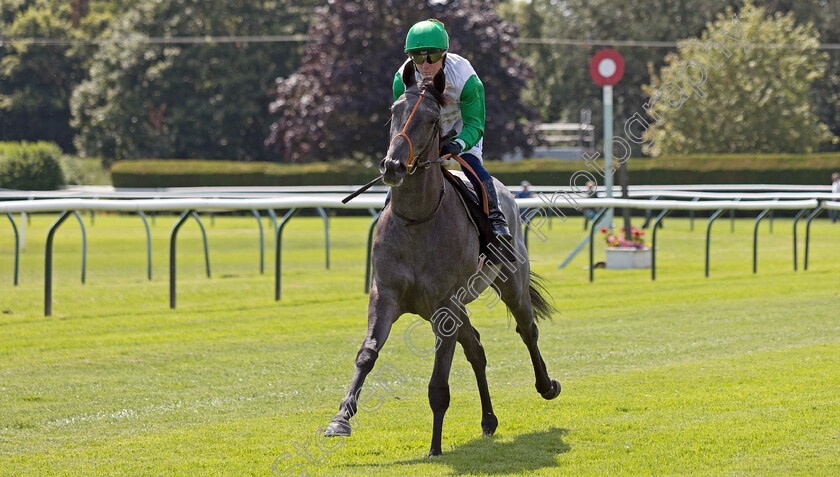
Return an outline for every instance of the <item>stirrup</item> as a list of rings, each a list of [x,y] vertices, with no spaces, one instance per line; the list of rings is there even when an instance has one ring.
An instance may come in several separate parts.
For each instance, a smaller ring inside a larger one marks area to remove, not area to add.
[[[508,226],[503,220],[501,221],[490,220],[493,227],[493,233],[496,238],[502,240],[508,241],[508,242],[512,241],[513,237]]]

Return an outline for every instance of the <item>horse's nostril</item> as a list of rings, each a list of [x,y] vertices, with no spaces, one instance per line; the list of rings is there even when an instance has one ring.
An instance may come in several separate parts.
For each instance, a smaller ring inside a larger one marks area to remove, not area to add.
[[[387,158],[382,161],[380,167],[380,171],[384,173],[387,172],[400,175],[404,174],[406,169],[404,165],[399,161],[391,158]]]
[[[406,167],[398,160],[390,158],[384,158],[380,165],[380,171],[383,176],[383,180],[387,185],[396,186],[400,185],[407,172]]]

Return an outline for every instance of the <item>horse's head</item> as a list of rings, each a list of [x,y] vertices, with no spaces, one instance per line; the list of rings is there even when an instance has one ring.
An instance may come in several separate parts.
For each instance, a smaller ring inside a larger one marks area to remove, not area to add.
[[[445,76],[442,69],[431,79],[425,79],[418,85],[415,79],[414,65],[409,61],[402,72],[402,78],[406,88],[405,93],[392,105],[391,132],[391,140],[387,154],[380,164],[380,171],[383,175],[384,183],[393,187],[399,187],[407,174],[411,174],[424,158],[435,160],[438,156],[438,138],[440,127],[440,110],[445,101],[443,94],[445,87]]]

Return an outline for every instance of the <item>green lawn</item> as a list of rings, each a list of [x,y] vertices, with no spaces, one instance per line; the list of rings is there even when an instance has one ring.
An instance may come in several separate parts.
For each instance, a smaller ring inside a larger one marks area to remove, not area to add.
[[[800,272],[792,270],[791,219],[776,219],[772,235],[765,219],[759,235],[759,273],[752,274],[752,219],[737,219],[734,235],[723,217],[713,227],[711,277],[703,277],[705,219],[698,219],[692,232],[687,219],[667,219],[659,235],[657,282],[651,282],[649,271],[596,270],[596,281],[589,284],[584,253],[560,271],[556,267],[583,235],[580,217],[554,222],[544,243],[531,236],[532,267],[546,277],[560,314],[541,325],[540,345],[550,373],[564,385],[561,396],[544,402],[535,391],[529,357],[502,307],[470,306],[488,356],[488,380],[499,424],[495,438],[480,437],[480,408],[472,369],[458,350],[451,377],[452,402],[444,424],[443,458],[427,459],[432,417],[426,395],[433,360],[412,355],[402,338],[414,316],[398,321],[376,367],[390,363],[405,379],[389,381],[394,393],[376,412],[360,413],[354,436],[320,445],[342,445],[329,454],[317,448],[316,435],[337,410],[353,371],[353,361],[366,329],[366,295],[362,293],[367,218],[336,218],[331,222],[331,270],[325,270],[322,226],[319,218],[296,218],[285,228],[283,301],[273,301],[273,246],[266,249],[266,275],[259,275],[258,229],[253,217],[217,217],[212,227],[207,217],[213,277],[206,279],[198,227],[189,221],[179,235],[178,310],[168,309],[168,235],[175,217],[160,216],[153,227],[154,280],[146,281],[144,230],[139,217],[97,214],[93,227],[87,214],[88,256],[87,284],[80,285],[80,232],[73,218],[64,224],[56,239],[53,317],[43,317],[43,254],[46,231],[56,215],[35,215],[27,229],[19,286],[12,285],[13,245],[10,225],[0,237],[0,475],[271,475],[273,462],[278,475],[295,466],[313,475],[790,475],[838,475],[840,468],[840,226],[821,219],[813,222],[809,270],[802,271],[804,226],[800,226]]]

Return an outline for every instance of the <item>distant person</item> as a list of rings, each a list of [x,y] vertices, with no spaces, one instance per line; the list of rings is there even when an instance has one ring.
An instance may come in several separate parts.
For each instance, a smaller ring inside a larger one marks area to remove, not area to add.
[[[833,173],[831,178],[832,182],[832,193],[836,195],[831,199],[834,201],[840,201],[840,172]],[[829,213],[832,223],[836,222],[838,218],[838,211],[829,209]]]
[[[531,185],[527,180],[521,182],[520,186],[523,187],[521,191],[515,194],[515,198],[530,198],[534,196],[530,189]]]
[[[530,190],[531,184],[526,180],[521,182],[520,186],[522,187],[522,190],[514,195],[515,198],[532,198],[534,193]],[[519,213],[522,220],[526,219],[525,215],[527,214],[527,209],[520,208]]]
[[[586,198],[597,198],[597,192],[596,183],[593,181],[586,181]],[[601,208],[585,208],[584,211],[587,220],[591,220]]]

